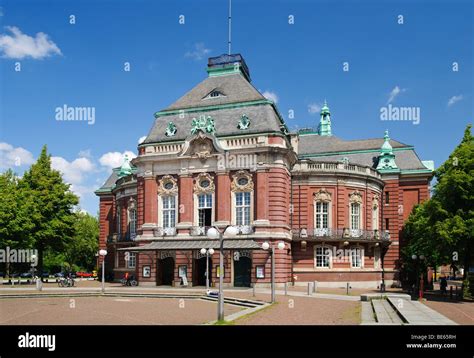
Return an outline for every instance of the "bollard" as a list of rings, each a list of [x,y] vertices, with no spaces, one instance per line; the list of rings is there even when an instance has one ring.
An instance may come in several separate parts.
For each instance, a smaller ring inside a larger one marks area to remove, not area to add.
[[[349,282],[347,282],[346,285],[346,294],[349,295],[349,288],[350,290]]]
[[[252,286],[253,288],[253,297],[257,296],[256,295],[256,285],[254,282]]]
[[[317,291],[317,287],[318,281],[314,281],[313,286],[313,293],[316,293]]]
[[[38,291],[42,291],[42,288],[43,284],[41,280],[41,279],[38,278],[36,281],[36,287]]]
[[[310,282],[308,282],[307,294],[310,295],[312,294],[312,283]]]
[[[454,298],[453,297],[453,286],[450,286],[450,299]]]
[[[288,283],[286,282],[285,281],[284,286],[285,296],[288,295]]]

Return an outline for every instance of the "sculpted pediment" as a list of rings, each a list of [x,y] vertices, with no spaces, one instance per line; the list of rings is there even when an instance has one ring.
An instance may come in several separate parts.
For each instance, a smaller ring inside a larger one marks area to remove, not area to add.
[[[182,150],[179,156],[190,156],[196,158],[202,159],[206,159],[216,154],[224,153],[224,150],[222,149],[215,136],[211,135],[200,130],[197,133],[187,138],[184,145]]]

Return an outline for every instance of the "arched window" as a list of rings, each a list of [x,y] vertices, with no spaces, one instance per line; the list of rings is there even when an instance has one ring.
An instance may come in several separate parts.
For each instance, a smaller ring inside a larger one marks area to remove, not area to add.
[[[330,268],[331,266],[331,251],[329,247],[325,246],[316,246],[315,249],[315,267],[318,268]]]

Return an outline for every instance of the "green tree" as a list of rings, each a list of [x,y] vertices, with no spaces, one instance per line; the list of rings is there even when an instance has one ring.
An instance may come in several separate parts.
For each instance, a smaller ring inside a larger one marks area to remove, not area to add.
[[[463,265],[465,278],[468,273],[472,258],[473,251],[474,217],[474,139],[471,133],[471,125],[468,125],[461,142],[455,149],[447,161],[438,168],[435,173],[437,181],[432,198],[414,208],[405,225],[403,235],[407,240],[407,244],[403,252],[404,260],[407,266],[411,265],[410,258],[412,254],[423,254],[427,259],[427,264],[431,266],[437,266],[450,263]]]
[[[99,228],[98,219],[84,212],[77,212],[74,225],[75,233],[73,237],[66,245],[65,256],[65,260],[69,267],[74,267],[74,265],[89,271],[95,267],[96,263],[96,254],[98,250]]]
[[[70,190],[70,185],[63,182],[60,172],[51,168],[51,158],[47,151],[47,147],[44,146],[38,159],[24,175],[20,183],[22,190],[29,191],[34,201],[34,210],[31,211],[30,216],[34,225],[30,233],[30,237],[34,242],[34,246],[38,251],[38,269],[42,271],[43,263],[43,255],[46,250],[60,251],[64,250],[66,242],[73,237],[74,233],[75,215],[73,211],[73,207],[78,204],[78,198]]]
[[[32,241],[29,234],[34,225],[31,219],[30,214],[34,207],[32,197],[28,191],[22,190],[19,184],[19,179],[10,168],[4,173],[0,174],[0,248],[4,248],[9,247],[13,249],[26,249],[32,247]],[[5,268],[7,276],[9,276],[10,270],[10,265],[6,261]]]

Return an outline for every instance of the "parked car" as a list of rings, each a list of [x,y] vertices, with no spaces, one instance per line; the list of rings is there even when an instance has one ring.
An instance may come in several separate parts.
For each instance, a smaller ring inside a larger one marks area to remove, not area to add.
[[[4,273],[2,272],[0,272],[0,277],[4,278],[2,277],[4,277]]]
[[[53,276],[56,278],[64,277],[64,273],[62,272],[57,272],[59,273],[55,273]]]
[[[25,273],[21,273],[20,276],[22,278],[32,278],[32,273],[30,272],[23,272]]]
[[[50,275],[48,271],[45,271],[41,273],[41,277],[44,278],[49,278]]]
[[[83,278],[87,278],[92,277],[93,274],[92,273],[82,272],[78,272],[76,273],[77,277]]]

